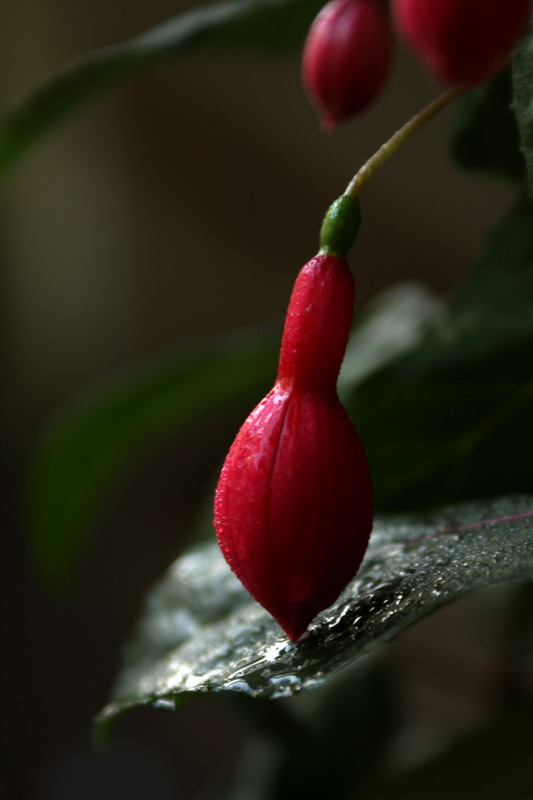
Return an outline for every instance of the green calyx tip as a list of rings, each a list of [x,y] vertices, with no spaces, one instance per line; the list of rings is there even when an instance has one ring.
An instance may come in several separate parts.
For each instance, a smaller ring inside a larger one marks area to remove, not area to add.
[[[361,217],[358,198],[347,195],[343,195],[332,203],[325,216],[322,224],[320,238],[320,251],[326,254],[344,258],[354,242],[360,227]]]

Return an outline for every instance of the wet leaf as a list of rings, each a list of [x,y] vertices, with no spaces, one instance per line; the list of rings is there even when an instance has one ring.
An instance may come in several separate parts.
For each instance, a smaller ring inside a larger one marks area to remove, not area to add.
[[[15,105],[0,122],[0,175],[35,142],[78,108],[104,91],[135,74],[144,74],[155,65],[209,46],[224,49],[246,48],[252,50],[257,47],[278,49],[302,40],[309,25],[320,4],[317,0],[234,0],[189,11],[131,40],[86,54],[60,68]]]
[[[204,546],[179,559],[152,592],[137,631],[126,652],[124,664],[110,704],[101,714],[98,722],[105,723],[127,709],[144,704],[172,711],[183,694],[205,692],[241,692],[253,697],[276,699],[319,688],[333,675],[365,653],[387,641],[429,613],[465,595],[505,581],[533,579],[533,496],[445,508],[430,514],[377,520],[368,551],[359,573],[332,607],[319,615],[299,643],[291,644],[268,613],[254,602],[228,568],[215,544]]]
[[[533,29],[530,29],[529,34],[525,36],[515,52],[512,65],[513,81],[513,109],[515,113],[519,129],[522,152],[525,158],[527,169],[530,196],[533,196],[533,83],[532,79],[533,73]]]

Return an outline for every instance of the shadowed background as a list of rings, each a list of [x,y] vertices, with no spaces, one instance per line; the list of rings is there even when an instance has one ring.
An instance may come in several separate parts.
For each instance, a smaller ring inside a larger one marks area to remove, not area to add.
[[[70,595],[55,598],[44,590],[31,565],[25,529],[26,505],[24,487],[34,443],[50,417],[76,393],[117,369],[163,349],[282,317],[297,270],[315,252],[321,216],[364,160],[401,124],[439,91],[398,45],[392,78],[382,98],[370,113],[325,136],[300,85],[298,52],[187,56],[120,85],[78,113],[34,149],[7,176],[0,196],[5,422],[5,581],[10,609],[7,692],[13,712],[10,732],[17,755],[12,796],[45,798],[126,797],[217,797],[247,729],[214,700],[196,700],[173,718],[147,712],[127,721],[110,753],[97,759],[87,743],[91,715],[106,702],[122,643],[132,627],[146,589],[178,553],[216,470],[247,408],[234,409],[154,448],[124,481],[94,522],[95,542]],[[447,140],[452,114],[447,111],[429,125],[371,180],[362,197],[363,228],[350,258],[358,286],[360,308],[382,288],[401,280],[421,280],[445,295],[459,282],[490,225],[497,220],[511,195],[506,188],[458,171],[448,155]],[[0,97],[3,109],[61,63],[80,53],[131,37],[190,6],[193,2],[109,3],[7,0],[0,9]],[[482,713],[493,655],[491,634],[472,644],[469,620],[480,613],[476,599],[448,610],[403,636],[397,648],[398,669],[406,668],[422,721],[413,738],[443,734]],[[444,642],[451,661],[464,667],[435,679],[433,668]],[[487,667],[487,676],[476,684],[479,697],[468,684]]]

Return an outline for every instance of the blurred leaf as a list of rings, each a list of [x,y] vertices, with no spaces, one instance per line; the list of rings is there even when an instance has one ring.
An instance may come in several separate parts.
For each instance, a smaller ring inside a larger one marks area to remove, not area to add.
[[[245,396],[256,399],[267,389],[276,364],[277,337],[255,333],[228,336],[222,341],[189,351],[172,354],[118,374],[70,406],[47,432],[37,451],[30,490],[30,500],[34,546],[44,575],[52,582],[63,581],[82,547],[88,521],[107,492],[139,455],[171,431],[175,432]]]
[[[361,659],[353,668],[344,670],[327,684],[322,691],[301,697],[294,703],[289,700],[276,702],[235,692],[217,693],[217,700],[223,700],[232,710],[245,711],[254,731],[267,734],[273,746],[258,751],[256,738],[242,756],[234,785],[224,796],[227,800],[292,800],[296,797],[304,797],[308,800],[345,800],[349,790],[363,785],[386,757],[399,723],[398,702],[394,681],[385,660],[375,655],[370,658]],[[270,726],[265,730],[263,719],[266,710],[275,717],[279,714],[275,730]]]
[[[215,29],[205,41],[204,51],[225,52],[229,50],[249,53],[254,51],[276,53],[300,47],[314,18],[324,4],[323,0],[256,0],[257,9],[254,13],[241,15],[231,25]]]
[[[379,507],[399,510],[475,497],[531,491],[530,450],[533,439],[533,313],[533,208],[527,199],[519,202],[491,238],[467,285],[443,313],[435,316],[426,329],[426,335],[408,351],[353,388],[347,404],[368,452]]]
[[[533,797],[533,771],[531,767],[531,753],[533,741],[533,706],[530,701],[518,708],[512,708],[499,715],[487,725],[464,736],[456,742],[443,754],[385,786],[372,786],[368,793],[353,795],[359,800],[446,800],[453,796],[457,800],[524,800]]]
[[[389,673],[384,665],[373,660],[362,670],[346,670],[323,691],[318,694],[319,700],[308,720],[308,726],[315,735],[283,749],[278,757],[278,764],[272,764],[264,782],[266,791],[260,795],[256,785],[256,795],[267,800],[292,800],[296,797],[304,797],[308,800],[344,800],[350,790],[357,791],[379,766],[388,748],[397,723],[397,707]]]
[[[458,163],[465,169],[481,172],[495,178],[513,181],[518,181],[523,177],[525,170],[524,159],[520,150],[519,136],[515,117],[511,109],[512,93],[510,70],[506,69],[495,77],[491,82],[472,89],[461,101],[456,116],[451,141],[452,153]]]
[[[521,148],[526,162],[529,186],[529,194],[533,197],[533,29],[530,29],[529,34],[525,36],[515,51],[512,64],[513,84],[513,108],[517,120],[521,143]]]
[[[252,600],[226,564],[216,544],[204,546],[179,559],[151,593],[137,632],[126,651],[124,665],[114,692],[114,700],[100,715],[99,722],[104,724],[128,708],[145,705],[172,710],[183,693],[238,691],[250,696],[274,699],[321,687],[333,675],[376,646],[391,639],[425,615],[465,595],[504,581],[533,578],[533,497],[525,497],[446,508],[431,514],[377,520],[363,565],[355,578],[332,607],[320,614],[297,644],[290,643],[269,614]]]
[[[278,49],[296,44],[302,40],[314,16],[322,4],[319,0],[233,0],[227,2],[204,7],[187,12],[129,41],[97,50],[70,62],[46,79],[9,111],[0,122],[0,175],[36,141],[85,102],[135,73],[144,73],[155,65],[209,46],[219,49],[238,48],[252,50],[258,48]]]
[[[424,337],[444,311],[443,303],[432,296],[427,288],[415,283],[403,283],[391,287],[378,294],[365,308],[363,312],[355,315],[355,326],[350,337],[343,362],[338,382],[339,392],[343,398],[351,389],[423,341]]]

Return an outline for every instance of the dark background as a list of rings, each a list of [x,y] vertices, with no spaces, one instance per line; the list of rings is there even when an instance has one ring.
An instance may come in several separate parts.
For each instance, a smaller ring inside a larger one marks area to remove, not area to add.
[[[250,728],[216,700],[205,698],[186,704],[176,716],[141,711],[124,721],[107,755],[95,756],[89,744],[90,718],[107,700],[123,642],[131,630],[146,590],[179,552],[198,507],[246,409],[237,409],[152,449],[123,482],[92,526],[94,544],[69,595],[54,596],[45,590],[33,568],[26,529],[25,483],[36,439],[47,423],[75,394],[112,372],[160,350],[282,316],[297,269],[315,252],[321,216],[364,160],[403,122],[439,91],[399,47],[392,78],[381,101],[366,115],[325,137],[300,86],[298,53],[183,58],[118,87],[85,109],[28,154],[7,179],[0,194],[0,241],[4,354],[4,579],[7,626],[4,687],[11,773],[10,798],[217,798]],[[421,280],[445,296],[461,279],[485,234],[511,197],[506,188],[458,171],[446,152],[451,115],[448,111],[410,142],[366,187],[363,199],[364,225],[351,259],[358,286],[360,308],[379,290],[395,282]],[[498,663],[498,636],[482,623],[495,600],[459,603],[402,636],[390,655],[404,682],[413,714],[405,746],[415,759],[482,715]],[[6,0],[0,6],[0,99],[4,108],[55,67],[79,53],[128,38],[192,5],[181,1],[87,3],[83,0]]]

